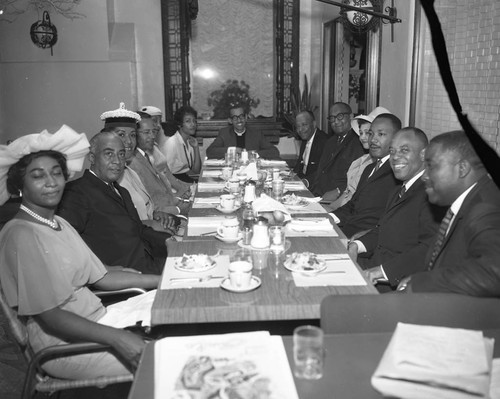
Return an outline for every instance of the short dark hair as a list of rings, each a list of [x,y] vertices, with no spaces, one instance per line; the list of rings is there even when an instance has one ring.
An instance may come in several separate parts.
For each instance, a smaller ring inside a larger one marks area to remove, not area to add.
[[[429,144],[429,141],[427,135],[420,129],[416,127],[406,127],[401,129],[398,133],[402,132],[403,133],[408,132],[412,132],[414,135],[424,148]]]
[[[402,127],[402,123],[400,119],[396,116],[390,113],[384,113],[377,116],[372,123],[379,119],[386,119],[390,121],[392,125],[395,132],[399,131]]]
[[[136,111],[136,112],[141,118],[141,120],[136,122],[136,128],[139,129],[140,127],[140,122],[143,120],[148,119],[152,119],[151,115],[147,113],[140,111]]]
[[[183,106],[176,110],[176,111],[174,115],[174,120],[178,126],[178,127],[182,126],[183,120],[186,114],[187,115],[193,115],[196,120],[198,115],[196,110],[190,106]]]
[[[24,186],[24,178],[28,167],[34,160],[44,156],[52,157],[60,165],[65,180],[67,181],[69,177],[65,155],[57,151],[51,150],[43,150],[41,151],[31,153],[24,156],[16,163],[9,168],[7,176],[7,189],[10,194],[15,195],[19,194],[22,190]]]
[[[451,131],[449,132],[443,133],[431,139],[431,144],[439,144],[444,151],[451,151],[456,153],[462,160],[466,160],[476,169],[485,168],[480,158],[473,147],[464,131]]]

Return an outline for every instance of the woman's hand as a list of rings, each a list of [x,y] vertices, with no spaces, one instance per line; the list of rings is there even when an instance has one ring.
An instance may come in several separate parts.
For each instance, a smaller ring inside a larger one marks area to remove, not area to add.
[[[191,147],[195,148],[199,146],[198,141],[195,137],[190,136],[189,138],[188,136],[187,142]]]
[[[110,345],[117,351],[121,358],[131,365],[133,369],[137,368],[142,352],[146,344],[142,338],[135,334],[128,331],[122,330],[117,330],[118,332],[114,338],[114,342]]]

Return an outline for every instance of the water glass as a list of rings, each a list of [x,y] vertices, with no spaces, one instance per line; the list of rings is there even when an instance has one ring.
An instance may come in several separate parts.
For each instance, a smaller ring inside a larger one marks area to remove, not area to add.
[[[272,197],[276,200],[281,200],[282,195],[283,197],[284,189],[284,180],[279,179],[277,180],[273,180],[272,183]]]
[[[294,370],[294,374],[297,378],[313,380],[320,379],[323,375],[324,354],[323,341],[324,334],[321,328],[310,325],[298,326],[294,331],[293,336]]]

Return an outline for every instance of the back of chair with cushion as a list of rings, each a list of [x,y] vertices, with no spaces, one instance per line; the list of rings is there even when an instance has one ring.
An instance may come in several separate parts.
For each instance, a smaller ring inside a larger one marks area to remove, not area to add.
[[[371,295],[340,295],[326,297],[321,304],[321,326],[326,333],[334,334],[374,332],[393,332],[398,322],[426,325],[482,330],[500,328],[500,298],[481,298],[454,294],[436,293],[395,294]]]

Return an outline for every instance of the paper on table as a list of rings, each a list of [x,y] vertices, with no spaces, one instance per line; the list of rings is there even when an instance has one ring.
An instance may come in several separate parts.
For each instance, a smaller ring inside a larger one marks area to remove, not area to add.
[[[257,180],[258,178],[257,171],[257,167],[255,162],[251,162],[245,168],[244,167],[242,171],[246,173],[248,178],[253,180]]]
[[[293,278],[296,286],[299,287],[324,286],[364,286],[368,284],[366,282],[351,259],[344,259],[340,259],[330,260],[326,260],[326,269],[316,275],[306,275],[299,273],[292,273]],[[318,256],[320,259],[337,258],[339,254],[335,254],[331,255],[322,255]]]
[[[188,220],[188,236],[195,236],[212,232],[216,233],[218,227],[222,222],[225,218],[225,216],[208,216],[206,217],[190,217]]]
[[[206,159],[203,163],[204,166],[223,166],[225,163],[225,159]]]
[[[220,169],[214,169],[210,170],[203,170],[203,177],[217,177],[221,176],[222,172],[222,170]]]
[[[266,332],[255,332],[183,337],[168,337],[155,342],[155,369],[154,373],[155,389],[155,399],[192,398],[200,399],[213,398],[277,398],[298,399],[298,397],[282,340],[280,336],[271,336]]]
[[[490,398],[493,399],[500,399],[500,358],[495,358],[497,359],[493,359],[492,366],[491,378],[490,387]]]
[[[287,191],[294,191],[307,190],[307,189],[303,182],[301,181],[286,181],[284,185],[284,190]]]
[[[151,326],[151,309],[157,290],[152,290],[144,294],[134,296],[125,301],[123,301],[110,305],[106,306],[106,314],[97,322],[101,324],[118,328],[122,328],[135,325],[138,321],[142,321],[142,326]]]
[[[223,278],[214,278],[207,281],[198,281],[194,279],[209,276],[225,277],[228,275],[229,261],[229,255],[219,255],[213,259],[217,263],[214,268],[198,273],[182,271],[175,268],[175,266],[183,257],[168,257],[165,266],[162,276],[160,287],[161,290],[170,289],[193,288],[200,288],[219,287],[220,284]],[[178,280],[174,282],[170,281],[171,278],[181,278],[192,279],[190,280]]]
[[[219,191],[224,189],[225,187],[226,182],[222,181],[220,182],[199,182],[198,185],[198,192],[202,192]]]
[[[405,398],[420,398],[424,399],[439,398],[468,398],[487,397],[489,391],[491,366],[493,350],[493,339],[484,338],[482,332],[469,330],[430,326],[426,326],[398,323],[390,342],[372,378],[372,385],[384,395]]]
[[[288,166],[287,165],[286,161],[280,160],[275,160],[261,159],[261,166],[264,167],[268,167],[275,166],[280,167],[278,166],[284,167]]]
[[[314,214],[319,213],[325,214],[326,212],[322,205],[316,202],[311,202],[304,206],[289,206],[285,205],[289,212],[293,214],[301,214],[310,213]]]
[[[208,197],[202,198],[198,197],[194,199],[193,208],[213,208],[220,204],[220,198],[221,197],[218,196],[214,197]]]
[[[307,221],[305,217],[303,220],[294,219],[286,225],[285,235],[289,237],[304,236],[320,236],[337,237],[338,235],[330,221],[329,218],[310,218],[312,219]]]

